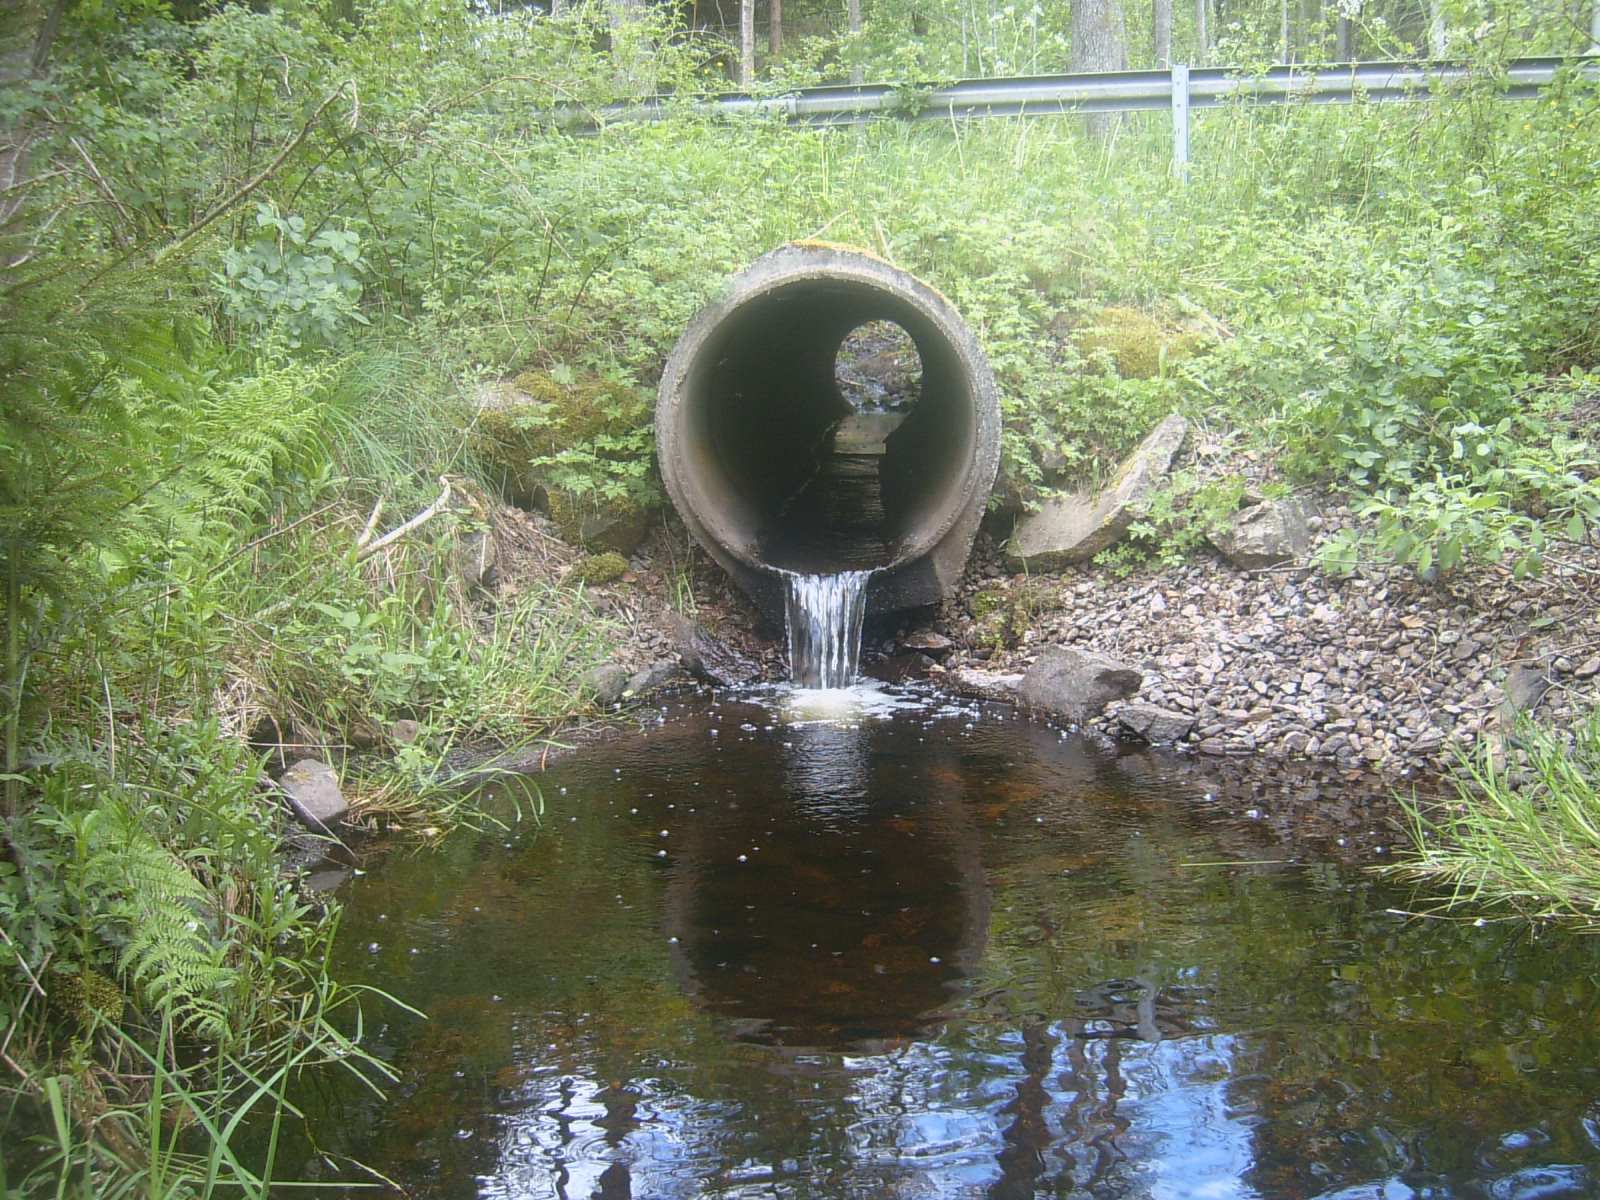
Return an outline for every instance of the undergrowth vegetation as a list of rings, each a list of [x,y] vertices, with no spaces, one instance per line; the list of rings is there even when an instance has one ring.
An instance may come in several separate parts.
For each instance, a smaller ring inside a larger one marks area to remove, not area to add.
[[[338,747],[408,718],[421,736],[346,773],[358,800],[427,821],[458,800],[433,783],[444,753],[466,741],[521,742],[578,709],[577,677],[605,654],[608,635],[579,590],[549,586],[497,605],[447,569],[507,479],[484,465],[480,383],[518,378],[603,399],[600,420],[564,427],[535,465],[579,501],[655,498],[650,398],[671,343],[729,274],[785,240],[815,238],[867,247],[942,288],[979,334],[1002,387],[1006,494],[1024,503],[1102,473],[1170,410],[1270,447],[1293,482],[1336,482],[1375,518],[1367,536],[1334,545],[1334,568],[1377,553],[1429,572],[1504,560],[1531,572],[1554,545],[1594,539],[1600,508],[1592,424],[1600,376],[1600,93],[1572,73],[1535,103],[1506,103],[1502,65],[1486,47],[1470,84],[1430,104],[1216,111],[1197,115],[1191,179],[1171,175],[1166,118],[1129,117],[1102,143],[1068,120],[806,130],[671,109],[654,124],[605,123],[601,106],[623,92],[689,93],[707,83],[701,51],[662,20],[611,27],[598,11],[477,17],[466,5],[367,5],[357,27],[335,27],[310,8],[223,6],[198,19],[85,5],[65,25],[49,69],[0,92],[14,180],[0,196],[0,374],[0,563],[5,854],[0,859],[0,1056],[42,1140],[25,1164],[6,1146],[0,1185],[67,1195],[268,1193],[271,1161],[243,1161],[234,1138],[286,1119],[283,1082],[318,1062],[374,1073],[358,1045],[360,1001],[325,969],[337,912],[299,897],[277,861],[283,821],[247,739],[265,721]],[[1238,489],[1193,479],[1146,527],[1151,553],[1180,554]],[[1161,342],[1119,354],[1109,312],[1143,314]],[[904,57],[868,38],[852,51],[890,68]],[[596,133],[571,133],[572,113],[600,116]],[[797,51],[790,77],[822,69]],[[383,535],[432,510],[407,537]]]

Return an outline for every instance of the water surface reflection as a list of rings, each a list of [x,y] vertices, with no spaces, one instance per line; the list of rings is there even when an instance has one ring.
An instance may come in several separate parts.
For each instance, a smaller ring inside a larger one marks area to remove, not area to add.
[[[1590,1196],[1600,1191],[1600,1073],[1595,1064],[1598,951],[1589,942],[1394,916],[1399,896],[1345,865],[1294,862],[1268,811],[1234,819],[1187,761],[1104,749],[999,711],[930,708],[878,696],[826,713],[786,709],[777,697],[687,707],[653,730],[581,755],[542,776],[543,828],[455,838],[435,853],[390,862],[349,886],[342,966],[425,1007],[429,1022],[381,1013],[378,1046],[403,1076],[382,1103],[351,1092],[309,1098],[319,1144],[296,1147],[298,1171],[348,1179],[341,1155],[367,1160],[414,1196],[619,1197],[1521,1197]],[[1274,788],[1257,786],[1249,804],[1271,808]]]

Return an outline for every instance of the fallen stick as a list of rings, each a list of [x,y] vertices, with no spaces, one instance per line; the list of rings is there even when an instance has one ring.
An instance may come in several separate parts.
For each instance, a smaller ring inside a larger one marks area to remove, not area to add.
[[[440,476],[442,492],[439,498],[426,508],[400,526],[376,540],[364,545],[357,545],[356,561],[361,561],[371,556],[417,528],[436,515],[446,507],[452,494],[451,485],[446,477]]]

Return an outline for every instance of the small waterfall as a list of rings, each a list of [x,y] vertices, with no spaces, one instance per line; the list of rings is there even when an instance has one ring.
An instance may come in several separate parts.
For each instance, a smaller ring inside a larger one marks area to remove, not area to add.
[[[792,681],[799,687],[811,689],[847,688],[854,680],[858,662],[867,582],[873,572],[867,569],[827,575],[812,575],[782,571],[786,587],[786,620]]]

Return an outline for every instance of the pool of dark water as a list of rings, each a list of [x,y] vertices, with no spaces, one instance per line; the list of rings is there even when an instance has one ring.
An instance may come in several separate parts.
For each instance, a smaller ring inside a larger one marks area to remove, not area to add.
[[[1098,745],[999,709],[953,707],[875,691],[821,710],[775,693],[677,705],[646,727],[575,755],[499,796],[507,829],[459,834],[427,853],[391,857],[342,888],[341,973],[405,997],[428,1019],[368,1004],[368,1042],[400,1075],[383,1100],[341,1084],[301,1097],[310,1119],[280,1167],[340,1187],[359,1158],[415,1197],[1060,1197],[1529,1200],[1600,1195],[1600,951],[1594,942],[1507,924],[1406,917],[1414,898],[1361,868],[1376,848],[1343,853],[1344,825],[1295,832],[1328,811],[1358,823],[1356,800],[1324,782],[1312,800],[1287,776],[1234,784],[1179,757]]]

